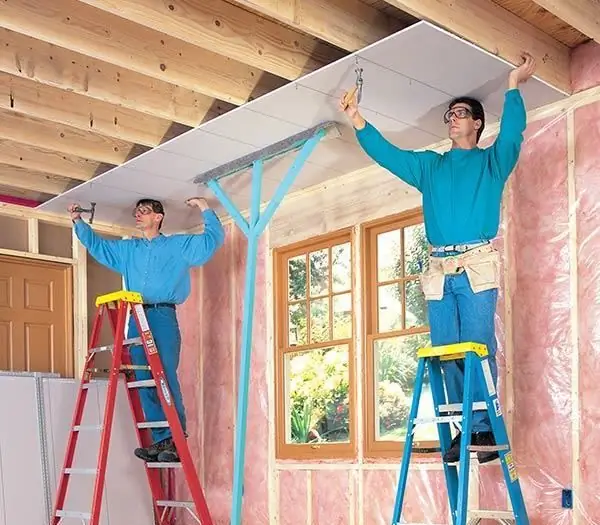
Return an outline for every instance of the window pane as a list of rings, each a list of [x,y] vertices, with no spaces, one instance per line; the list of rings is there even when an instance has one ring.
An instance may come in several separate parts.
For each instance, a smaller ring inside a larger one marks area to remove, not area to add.
[[[419,327],[428,325],[428,321],[427,304],[419,281],[417,280],[406,281],[406,301],[405,305],[406,315],[406,328]]]
[[[404,228],[404,247],[405,269],[406,275],[416,275],[426,270],[428,265],[428,244],[423,223]]]
[[[403,329],[402,328],[402,283],[389,285],[379,286],[378,291],[378,324],[379,332],[385,332]]]
[[[341,346],[284,355],[285,376],[287,397],[286,404],[287,421],[286,438],[287,443],[349,442],[349,397],[348,346]]]
[[[324,298],[311,301],[311,343],[321,342],[330,340],[329,325],[329,298]]]
[[[332,287],[334,293],[351,290],[351,247],[349,242],[332,248]]]
[[[333,297],[333,339],[346,339],[352,337],[352,297],[350,293],[346,294],[340,295]]]
[[[289,346],[303,345],[307,344],[307,320],[306,303],[297,303],[289,306]]]
[[[398,279],[402,276],[402,267],[400,255],[400,230],[394,230],[389,232],[384,233],[377,235],[377,256],[378,282],[383,282]]]
[[[374,356],[376,384],[375,403],[376,411],[375,422],[377,439],[392,441],[405,441],[408,417],[411,405],[417,366],[416,354],[418,349],[430,345],[428,333],[417,335],[396,337],[384,340],[376,340],[374,344]],[[426,374],[419,408],[418,417],[424,417],[434,416],[433,402],[428,378]],[[429,440],[434,441],[438,439],[437,430],[435,424],[418,426],[414,436],[416,440]]]
[[[306,257],[302,255],[288,260],[288,296],[290,301],[304,299],[306,296],[306,280],[307,276],[306,271]]]
[[[324,249],[319,251],[310,253],[309,257],[310,271],[310,295],[313,297],[327,294],[329,289],[329,262],[328,249]]]

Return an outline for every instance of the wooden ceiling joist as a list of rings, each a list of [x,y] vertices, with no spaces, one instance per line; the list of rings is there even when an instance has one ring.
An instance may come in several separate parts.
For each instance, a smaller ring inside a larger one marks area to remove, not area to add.
[[[294,80],[342,57],[343,53],[311,36],[291,29],[259,15],[222,0],[113,0],[79,0],[84,3],[103,10],[192,44],[288,80]]]
[[[10,140],[0,139],[0,163],[21,168],[44,172],[82,181],[86,181],[107,170],[112,166],[71,155],[61,154],[57,152],[39,147],[20,143]]]
[[[196,126],[231,109],[232,105],[222,102],[216,103],[215,99],[179,86],[155,79],[127,69],[107,63],[7,29],[0,28],[0,71],[90,97],[99,100],[190,126]]]
[[[0,185],[10,186],[24,190],[40,192],[52,195],[57,195],[71,188],[76,184],[74,180],[51,174],[39,172],[0,163]]]
[[[272,75],[265,74],[262,70],[224,57],[168,35],[136,23],[143,20],[131,21],[73,0],[4,0],[2,6],[2,25],[6,28],[88,56],[154,78],[233,104],[239,105],[283,85],[285,81]]]
[[[596,0],[532,0],[538,5],[570,25],[598,43],[600,43],[600,3]]]
[[[302,31],[345,50],[353,52],[371,44],[395,32],[403,27],[399,20],[389,16],[359,0],[280,0],[275,2],[271,0],[234,0],[235,3],[277,20],[297,30]]]
[[[0,72],[0,107],[10,109],[36,117],[72,126],[87,131],[94,131],[112,137],[147,146],[154,147],[184,131],[180,125],[175,125],[169,121],[134,111],[56,88],[44,85]]]
[[[515,65],[522,63],[521,55],[522,51],[528,51],[536,58],[538,63],[536,75],[550,84],[566,92],[571,93],[570,72],[570,51],[568,47],[496,4],[491,0],[386,0],[386,2],[418,18],[430,21]]]
[[[0,108],[0,138],[43,148],[67,155],[72,155],[106,164],[119,165],[127,160],[148,150],[149,148],[93,132],[85,131],[69,126],[19,113],[11,109]]]

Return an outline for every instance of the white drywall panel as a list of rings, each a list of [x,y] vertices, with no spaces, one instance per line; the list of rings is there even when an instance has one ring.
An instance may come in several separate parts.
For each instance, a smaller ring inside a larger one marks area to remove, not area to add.
[[[390,141],[402,148],[422,149],[445,138],[447,132],[442,117],[449,101],[457,95],[474,95],[485,103],[488,123],[496,122],[501,113],[508,74],[512,66],[501,59],[427,22],[420,22],[214,119],[139,156],[41,205],[42,210],[63,213],[70,202],[97,202],[97,220],[124,226],[132,226],[131,210],[138,198],[148,196],[166,200],[165,233],[180,231],[202,223],[199,214],[185,208],[184,200],[193,195],[208,197],[219,213],[225,212],[208,189],[196,186],[191,182],[196,176],[217,166],[232,161],[325,121],[338,121],[342,137],[322,141],[313,153],[291,189],[295,191],[373,164],[360,148],[352,131],[337,106],[340,95],[355,84],[355,67],[363,68],[362,112]],[[521,88],[529,111],[565,97],[564,93],[535,78]],[[250,207],[251,177],[247,172],[221,181],[233,202],[243,209]],[[286,171],[280,167],[291,164],[294,151],[281,162],[269,167],[263,187],[263,202],[269,200]]]
[[[39,525],[47,522],[47,516],[40,433],[38,422],[38,416],[35,381],[34,377],[0,375],[0,459],[0,494],[1,492],[0,523],[8,525]]]

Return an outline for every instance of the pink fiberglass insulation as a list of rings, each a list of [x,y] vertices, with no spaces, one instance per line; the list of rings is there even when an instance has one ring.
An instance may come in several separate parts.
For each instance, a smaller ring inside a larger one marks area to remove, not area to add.
[[[561,507],[561,490],[572,485],[572,429],[571,368],[572,358],[571,330],[570,259],[569,246],[566,117],[529,124],[518,166],[514,175],[512,205],[508,219],[508,226],[515,265],[511,268],[513,287],[513,336],[515,403],[514,450],[531,524],[571,524],[571,513]]]
[[[600,524],[600,470],[598,466],[600,455],[600,434],[598,430],[600,419],[600,232],[600,102],[578,109],[575,113],[575,174],[577,211],[578,305],[579,364],[580,426],[580,496],[577,503],[583,517],[581,523]]]
[[[572,88],[574,92],[580,91],[600,85],[600,44],[592,41],[579,46],[573,50],[571,62],[571,66]]]
[[[600,443],[597,429],[600,411],[600,235],[600,102],[576,109],[574,116],[574,179],[569,179],[567,115],[528,124],[520,160],[505,192],[503,225],[495,245],[502,253],[508,287],[500,290],[496,320],[498,343],[499,390],[507,422],[512,424],[513,448],[531,525],[600,525],[600,471],[597,467]],[[236,227],[229,226],[225,245],[211,262],[193,273],[195,292],[180,311],[184,349],[180,373],[190,428],[190,443],[216,525],[229,523],[232,491],[234,434],[245,271],[245,237]],[[382,463],[364,457],[361,465],[337,464],[328,469],[292,466],[271,457],[276,466],[273,480],[269,480],[269,399],[267,357],[273,349],[266,332],[266,302],[265,247],[261,245],[255,295],[255,318],[248,418],[243,523],[250,525],[278,522],[283,525],[312,523],[389,524],[393,510],[397,472]],[[429,464],[411,470],[404,514],[409,522],[448,524],[446,490],[442,471]],[[480,467],[479,509],[510,509],[499,464]],[[582,90],[600,83],[600,47],[593,43],[576,50],[573,61],[574,87]],[[562,489],[575,488],[574,510],[562,508]],[[579,443],[579,467],[574,454]],[[571,249],[576,235],[576,255]],[[576,296],[573,277],[577,276]]]

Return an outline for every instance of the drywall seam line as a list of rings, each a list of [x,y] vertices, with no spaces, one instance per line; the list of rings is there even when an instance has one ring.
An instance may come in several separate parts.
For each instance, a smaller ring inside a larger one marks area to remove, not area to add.
[[[47,521],[50,522],[52,515],[52,496],[50,484],[48,447],[46,429],[46,424],[44,392],[44,388],[42,376],[35,374],[34,378],[37,412],[38,433],[41,456],[42,478],[43,482],[45,506],[46,508]]]
[[[574,492],[573,525],[578,525],[580,521],[579,491],[580,487],[580,413],[579,390],[579,322],[578,310],[579,306],[578,293],[577,216],[577,205],[575,159],[575,127],[574,110],[570,109],[567,113],[567,144],[568,174],[569,226],[570,266],[571,324],[572,364],[572,412],[571,417],[572,425],[572,486]]]

